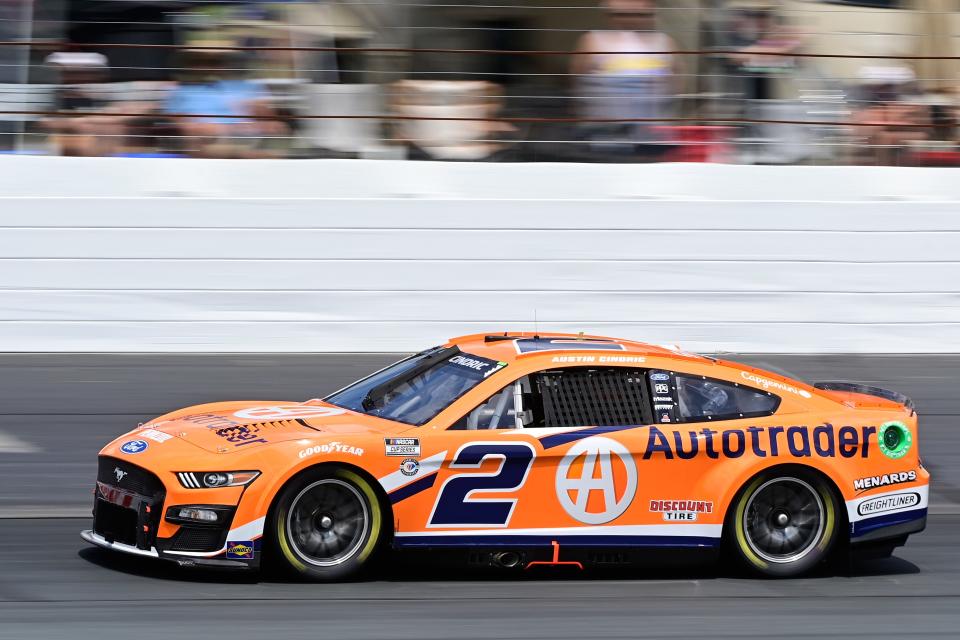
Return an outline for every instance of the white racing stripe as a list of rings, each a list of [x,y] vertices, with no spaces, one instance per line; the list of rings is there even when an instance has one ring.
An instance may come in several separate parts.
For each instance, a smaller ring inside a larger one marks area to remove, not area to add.
[[[525,435],[532,436],[538,439],[543,436],[560,434],[573,432],[585,429],[589,429],[591,427],[576,426],[572,427],[547,427],[543,428],[539,427],[534,430],[530,428],[526,428],[506,430],[502,430],[497,433],[504,435]]]
[[[151,547],[151,550],[143,550],[138,547],[116,542],[110,542],[98,534],[95,533],[91,530],[85,530],[80,533],[83,540],[98,546],[130,554],[156,558],[158,554],[155,548]]]
[[[389,493],[438,470],[446,457],[447,451],[443,451],[439,453],[419,461],[419,468],[418,473],[412,476],[403,474],[400,470],[391,473],[383,477],[378,480],[388,494]],[[397,456],[398,464],[403,460]]]
[[[266,519],[262,517],[236,528],[230,530],[227,537],[226,543],[221,549],[211,552],[175,551],[166,551],[165,555],[175,555],[179,556],[203,558],[214,557],[226,551],[227,545],[231,542],[251,542],[262,536],[265,520]]]
[[[224,552],[227,548],[225,544],[221,549],[211,552],[178,551],[173,551],[169,550],[164,552],[165,555],[172,555],[203,558],[212,558]]]
[[[854,522],[878,516],[904,511],[909,511],[928,507],[929,484],[919,486],[912,486],[877,494],[870,494],[846,501],[849,522]]]
[[[618,536],[684,536],[720,538],[722,528],[721,524],[685,524],[620,525],[572,527],[476,529],[464,530],[397,532],[396,537],[415,536],[498,536],[521,535],[595,535]]]
[[[251,541],[263,535],[265,519],[266,518],[262,517],[255,520],[230,530],[228,534],[227,541]]]

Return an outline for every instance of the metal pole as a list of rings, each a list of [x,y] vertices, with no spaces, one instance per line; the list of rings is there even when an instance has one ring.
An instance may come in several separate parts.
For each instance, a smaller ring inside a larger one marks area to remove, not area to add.
[[[29,83],[31,50],[30,43],[32,42],[34,9],[33,0],[23,0],[20,19],[20,38],[26,42],[26,46],[18,47],[21,53],[21,62],[18,68],[17,81],[20,85],[21,95],[26,96],[26,87]],[[26,119],[22,118],[17,122],[15,151],[19,152],[23,151],[26,123]]]

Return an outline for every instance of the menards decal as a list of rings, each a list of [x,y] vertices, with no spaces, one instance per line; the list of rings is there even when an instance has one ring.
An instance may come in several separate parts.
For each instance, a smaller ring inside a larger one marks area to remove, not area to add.
[[[856,479],[854,482],[854,488],[858,491],[864,491],[875,488],[904,483],[913,482],[918,478],[915,470],[908,471],[891,473]]]

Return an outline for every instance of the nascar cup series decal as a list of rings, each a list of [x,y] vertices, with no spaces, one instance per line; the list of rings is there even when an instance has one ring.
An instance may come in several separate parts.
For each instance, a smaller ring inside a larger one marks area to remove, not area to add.
[[[573,445],[559,463],[556,478],[556,490],[561,506],[570,516],[583,523],[596,525],[608,522],[622,515],[631,504],[637,488],[637,470],[629,450],[621,443],[605,437],[590,437]]]
[[[391,456],[416,457],[420,456],[420,444],[418,438],[384,438],[385,448],[385,456]]]
[[[126,454],[137,454],[145,451],[148,447],[148,443],[143,440],[132,440],[125,443],[120,447],[120,451]]]

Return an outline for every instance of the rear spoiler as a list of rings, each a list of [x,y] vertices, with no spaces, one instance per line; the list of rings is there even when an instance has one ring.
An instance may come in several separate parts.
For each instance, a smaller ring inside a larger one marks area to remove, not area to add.
[[[814,388],[825,391],[832,391],[847,392],[863,394],[877,397],[892,401],[903,405],[913,414],[915,411],[914,403],[912,399],[901,393],[858,383],[831,381],[817,382],[813,384]]]

